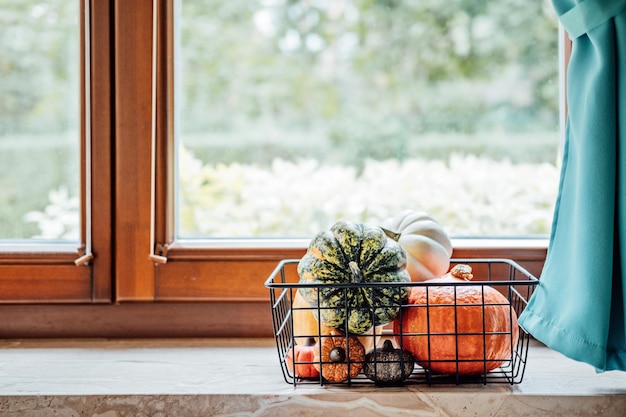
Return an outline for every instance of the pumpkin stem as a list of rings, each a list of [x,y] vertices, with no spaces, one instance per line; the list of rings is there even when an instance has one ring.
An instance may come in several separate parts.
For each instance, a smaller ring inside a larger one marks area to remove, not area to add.
[[[331,362],[336,363],[341,363],[345,362],[346,358],[346,351],[341,347],[334,347],[329,353],[329,358]]]
[[[401,233],[395,232],[387,229],[383,227],[381,227],[387,237],[390,238],[395,241],[396,241],[397,243],[401,236]]]
[[[382,351],[387,353],[391,353],[395,351],[395,349],[392,343],[389,339],[386,339],[383,344]]]
[[[453,267],[450,272],[451,276],[468,281],[472,280],[473,276],[472,271],[472,267],[466,264],[458,264]]]
[[[361,271],[358,265],[355,261],[350,261],[349,264],[348,264],[352,274],[352,280],[351,278],[352,283],[361,283],[363,280],[363,276]]]

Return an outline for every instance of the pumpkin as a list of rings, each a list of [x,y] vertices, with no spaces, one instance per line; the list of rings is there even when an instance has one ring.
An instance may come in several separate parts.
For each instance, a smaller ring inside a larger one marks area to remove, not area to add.
[[[305,345],[296,345],[287,351],[286,361],[288,368],[295,376],[303,378],[315,378],[319,377],[319,370],[315,368],[314,363],[316,340],[311,337],[306,339]]]
[[[398,243],[387,237],[382,228],[372,225],[341,221],[334,224],[331,229],[318,233],[312,240],[307,251],[298,264],[298,272],[301,284],[308,284],[299,288],[300,295],[311,305],[320,308],[313,310],[319,317],[321,325],[360,335],[367,333],[374,326],[382,326],[392,321],[397,315],[408,294],[408,288],[398,285],[384,285],[366,286],[371,283],[395,283],[410,282],[411,278],[406,269],[406,253]]]
[[[436,220],[426,213],[409,210],[404,210],[395,216],[384,221],[381,226],[388,231],[388,235],[399,243],[407,253],[407,269],[413,281],[423,281],[444,275],[449,269],[452,252],[452,244],[445,230]]]
[[[299,291],[296,291],[294,297],[292,307],[293,331],[294,339],[297,344],[306,344],[308,337],[314,337],[316,341],[318,334],[328,334],[331,330],[325,326],[319,324],[314,314],[314,310],[311,306],[302,296]]]
[[[365,349],[357,337],[345,334],[334,329],[329,335],[321,336],[318,346],[314,347],[315,354],[314,359],[314,367],[321,372],[323,378],[331,382],[343,382],[355,377],[359,374],[363,367],[363,362],[365,359]]]
[[[420,365],[426,369],[439,374],[478,375],[491,371],[511,359],[512,350],[517,344],[519,336],[519,328],[516,313],[505,296],[495,289],[485,284],[479,285],[455,285],[455,283],[470,281],[473,277],[471,269],[468,265],[457,265],[446,276],[428,281],[428,285],[411,287],[408,303],[403,309],[401,319],[394,322],[394,332],[399,345],[413,354]]]
[[[410,352],[400,349],[395,348],[390,340],[386,339],[383,344],[382,348],[378,348],[370,351],[366,354],[363,372],[369,379],[380,385],[393,385],[403,382],[413,371],[415,363],[415,358]]]
[[[316,317],[317,309],[309,304],[302,296],[299,292],[295,292],[292,308],[293,324],[293,332],[295,343],[300,344],[306,344],[309,337],[313,337],[315,341],[320,334],[329,334],[331,329],[325,326],[320,325]],[[384,326],[372,327],[372,328],[359,337],[359,341],[363,344],[364,348],[368,351],[374,348],[374,343],[381,343],[382,335]]]

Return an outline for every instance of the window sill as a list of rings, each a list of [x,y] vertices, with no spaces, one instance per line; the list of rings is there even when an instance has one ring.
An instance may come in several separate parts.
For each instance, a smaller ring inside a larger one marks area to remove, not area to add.
[[[626,373],[612,372],[597,375],[591,367],[568,359],[537,343],[531,346],[524,381],[518,385],[407,386],[390,388],[306,385],[294,388],[283,381],[272,339],[182,339],[98,340],[7,340],[0,342],[1,355],[0,408],[7,417],[53,412],[59,416],[82,415],[88,416],[151,415],[230,415],[280,416],[305,415],[343,416],[354,411],[359,415],[396,416],[408,415],[509,416],[597,415],[622,416],[626,405]]]

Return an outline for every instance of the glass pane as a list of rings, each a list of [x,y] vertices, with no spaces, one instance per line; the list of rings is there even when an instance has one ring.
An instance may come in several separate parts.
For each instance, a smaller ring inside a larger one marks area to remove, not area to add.
[[[26,0],[0,0],[0,168],[0,201],[0,239],[16,240],[29,239],[77,240],[79,235],[79,174],[80,90],[79,1],[55,0],[42,1]]]
[[[454,1],[340,0],[181,0],[177,3],[176,36],[177,235],[181,238],[258,237],[309,237],[340,219],[376,223],[407,208],[430,213],[452,236],[467,237],[548,235],[558,183],[559,116],[557,20],[549,0],[458,0]]]

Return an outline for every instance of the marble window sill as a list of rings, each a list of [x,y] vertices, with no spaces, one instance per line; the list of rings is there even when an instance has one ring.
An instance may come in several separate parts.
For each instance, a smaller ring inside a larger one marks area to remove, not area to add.
[[[407,386],[391,388],[306,385],[293,387],[283,381],[273,340],[169,339],[159,340],[0,340],[0,416],[81,416],[104,417],[139,416],[344,416],[348,415],[363,416],[584,416],[597,415],[622,417],[626,408],[626,372],[597,373],[587,365],[572,361],[537,343],[531,346],[524,381],[518,385]]]

